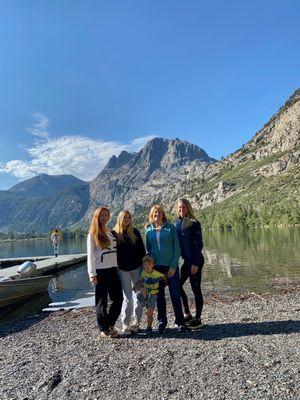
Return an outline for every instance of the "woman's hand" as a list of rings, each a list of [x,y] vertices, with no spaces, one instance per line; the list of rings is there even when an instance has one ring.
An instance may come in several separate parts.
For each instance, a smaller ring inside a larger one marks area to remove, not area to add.
[[[90,277],[90,282],[91,284],[96,285],[98,284],[98,281],[97,276],[94,276]]]
[[[167,273],[167,278],[172,278],[175,274],[176,270],[171,268],[170,268]]]
[[[198,271],[198,266],[192,265],[191,266],[191,275],[195,275]]]

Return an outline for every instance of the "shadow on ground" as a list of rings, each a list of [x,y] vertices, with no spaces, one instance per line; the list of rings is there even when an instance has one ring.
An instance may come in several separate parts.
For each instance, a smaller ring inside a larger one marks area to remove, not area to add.
[[[230,323],[207,325],[202,329],[185,333],[178,332],[176,328],[167,329],[165,334],[161,335],[154,332],[153,335],[147,335],[143,333],[128,337],[134,339],[156,339],[159,337],[167,339],[169,338],[186,339],[195,339],[211,341],[216,340],[220,340],[228,338],[235,338],[247,336],[264,335],[291,334],[300,332],[300,321],[296,320],[286,320],[284,321],[269,321],[252,323]]]
[[[283,321],[248,322],[242,323],[228,323],[207,325],[202,329],[185,333],[178,332],[177,328],[167,328],[165,334],[160,335],[155,332],[151,335],[148,335],[143,332],[124,338],[120,338],[123,340],[134,340],[155,339],[160,338],[164,340],[168,340],[168,338],[202,340],[210,341],[226,339],[227,338],[236,338],[248,336],[263,335],[273,335],[299,333],[300,331],[300,320],[285,320]],[[9,334],[16,333],[28,328],[44,319],[48,315],[40,315],[35,317],[30,318],[20,321],[0,324],[0,337],[3,337]]]

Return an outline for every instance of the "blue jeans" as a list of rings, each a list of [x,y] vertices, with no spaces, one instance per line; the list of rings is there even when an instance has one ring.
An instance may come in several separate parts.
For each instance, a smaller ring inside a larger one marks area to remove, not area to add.
[[[123,293],[123,301],[121,313],[121,319],[123,326],[131,326],[131,322],[134,326],[139,324],[142,317],[142,306],[139,301],[136,293],[132,289],[133,285],[135,285],[139,279],[141,274],[141,270],[142,269],[138,268],[130,271],[126,271],[119,269],[119,276],[121,281]]]
[[[170,296],[175,316],[175,323],[179,326],[184,324],[184,319],[180,295],[179,284],[179,272],[177,267],[176,272],[172,278],[167,278]],[[164,284],[161,284],[157,299],[158,319],[159,324],[167,325],[166,301],[165,296],[165,289]],[[166,276],[169,269],[169,266],[156,265],[155,268],[158,271],[162,273]]]

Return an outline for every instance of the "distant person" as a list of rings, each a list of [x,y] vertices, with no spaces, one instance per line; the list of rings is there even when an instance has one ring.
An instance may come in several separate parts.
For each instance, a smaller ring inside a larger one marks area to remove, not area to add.
[[[121,314],[122,328],[123,335],[128,335],[138,332],[140,322],[142,315],[142,306],[138,300],[136,294],[133,290],[133,286],[136,284],[140,277],[142,269],[142,260],[146,253],[144,244],[140,233],[137,228],[133,228],[131,212],[124,210],[119,213],[116,224],[112,232],[115,236],[117,240],[117,255],[119,274],[123,291],[123,302]]]
[[[177,218],[174,224],[175,224],[178,234],[182,257],[184,262],[180,270],[180,293],[184,309],[184,315],[185,321],[192,330],[198,329],[202,327],[201,315],[203,307],[203,297],[201,289],[201,279],[204,262],[204,258],[202,252],[203,245],[201,227],[200,223],[195,216],[190,202],[186,199],[183,198],[177,201],[176,208]],[[196,312],[194,319],[192,316],[190,311],[188,299],[183,286],[188,278],[194,295]]]
[[[60,224],[57,229],[58,234],[59,238],[59,241],[62,242],[63,238],[62,227]]]
[[[155,264],[155,269],[166,276],[173,308],[175,315],[175,322],[178,326],[180,332],[185,332],[189,330],[185,325],[179,289],[179,278],[178,263],[180,255],[180,249],[177,232],[173,224],[168,223],[166,215],[163,209],[160,205],[155,205],[151,208],[146,229],[146,244],[147,252],[153,257]],[[157,299],[158,317],[158,333],[165,333],[167,322],[165,291],[164,286],[161,284]]]
[[[96,316],[101,338],[109,338],[118,337],[118,332],[113,328],[120,314],[123,300],[122,289],[121,283],[119,277],[117,265],[117,244],[116,239],[112,234],[107,225],[110,219],[110,213],[109,209],[105,207],[100,207],[94,213],[87,239],[87,266],[90,282],[95,285],[95,296]],[[111,303],[108,311],[108,295]]]
[[[159,288],[161,283],[165,285],[167,284],[167,280],[165,276],[161,273],[155,270],[154,269],[154,259],[150,256],[145,256],[143,259],[143,270],[140,278],[133,288],[135,291],[139,290],[137,295],[142,305],[146,306],[147,310],[147,326],[146,333],[149,334],[153,333],[152,327],[154,310],[157,305],[157,296],[159,292]]]
[[[56,257],[58,256],[59,252],[59,244],[60,240],[58,231],[59,230],[55,229],[56,230],[51,233],[51,239],[54,255]]]

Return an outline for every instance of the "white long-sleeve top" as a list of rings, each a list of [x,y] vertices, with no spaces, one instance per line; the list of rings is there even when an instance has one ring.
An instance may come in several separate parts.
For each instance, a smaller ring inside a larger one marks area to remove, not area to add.
[[[90,234],[88,234],[87,241],[87,268],[89,277],[95,276],[97,275],[96,270],[101,269],[117,267],[117,243],[115,237],[108,231],[108,236],[110,241],[110,245],[104,249],[96,245]]]

